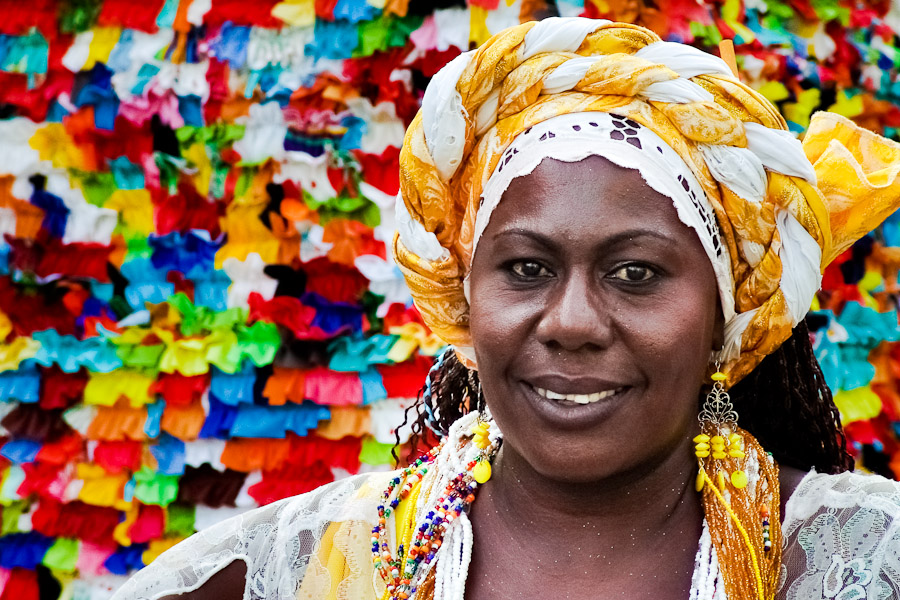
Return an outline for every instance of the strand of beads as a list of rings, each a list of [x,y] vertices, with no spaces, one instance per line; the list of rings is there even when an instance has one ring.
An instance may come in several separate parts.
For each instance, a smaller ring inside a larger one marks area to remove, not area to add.
[[[372,530],[372,546],[374,567],[386,583],[389,591],[394,592],[402,580],[400,576],[404,552],[403,544],[399,545],[396,559],[392,554],[387,534],[387,522],[401,501],[409,496],[413,489],[428,472],[428,468],[438,454],[440,447],[436,447],[401,471],[399,475],[392,479],[382,496],[382,503],[377,507],[378,517],[378,523]]]
[[[716,590],[719,585],[719,570],[715,552],[712,543],[708,524],[704,518],[698,550],[695,560],[695,565],[690,593],[689,600],[714,600]]]
[[[413,583],[420,568],[431,564],[443,542],[446,530],[473,503],[478,485],[490,477],[490,453],[492,446],[488,438],[488,426],[482,423],[473,428],[475,444],[481,451],[477,457],[466,464],[465,471],[458,474],[448,482],[431,510],[426,514],[407,541],[398,545],[396,557],[392,554],[387,533],[387,520],[397,508],[402,500],[409,498],[427,473],[430,465],[440,453],[440,446],[416,461],[392,480],[383,495],[383,502],[378,508],[379,521],[372,531],[372,546],[374,566],[385,582],[391,600],[407,600],[415,595],[416,587]],[[487,477],[483,476],[484,465],[488,465]]]
[[[760,515],[762,522],[762,531],[764,546],[764,551],[767,553],[771,551],[772,547],[772,543],[770,537],[770,524],[769,520],[770,514],[769,508],[767,504],[763,504],[760,508]]]
[[[373,556],[376,568],[384,579],[392,600],[405,600],[411,597],[416,590],[412,583],[420,566],[430,564],[441,546],[446,528],[474,501],[474,493],[478,485],[472,477],[471,471],[456,476],[446,487],[436,506],[428,512],[423,522],[417,529],[406,553],[402,543],[398,548],[396,559],[392,556],[386,537],[385,525],[382,521],[382,512],[379,508],[379,525],[373,529]],[[473,460],[472,469],[476,465]],[[383,519],[391,515],[387,513]]]

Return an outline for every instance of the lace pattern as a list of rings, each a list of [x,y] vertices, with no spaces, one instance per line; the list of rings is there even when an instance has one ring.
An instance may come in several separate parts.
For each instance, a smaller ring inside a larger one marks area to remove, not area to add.
[[[783,565],[785,582],[781,589],[785,600],[833,599],[838,600],[881,600],[900,597],[900,483],[874,476],[851,473],[828,475],[812,473],[806,476],[788,502],[783,532],[787,541]]]
[[[353,477],[324,486],[313,492],[274,503],[233,518],[198,533],[162,554],[156,561],[135,575],[114,595],[112,600],[153,600],[194,590],[234,560],[244,560],[248,566],[243,600],[317,600],[333,596],[341,600],[375,600],[380,597],[373,585],[373,572],[369,555],[369,533],[377,519],[376,504],[392,473],[378,473]],[[876,476],[853,473],[830,475],[812,472],[804,478],[787,504],[783,529],[786,541],[780,600],[883,600],[900,597],[900,483]]]
[[[234,560],[243,560],[248,566],[243,600],[294,600],[312,558],[316,557],[323,536],[331,523],[357,524],[353,539],[368,544],[368,539],[360,537],[358,532],[361,523],[370,529],[377,520],[376,504],[377,490],[387,483],[387,473],[354,476],[325,486],[307,494],[285,499],[229,519],[196,534],[165,552],[133,577],[113,596],[112,600],[151,600],[195,590]],[[325,578],[319,578],[321,595],[309,597],[325,597],[332,584],[325,565],[316,564],[313,572]],[[371,591],[371,576],[367,587]]]

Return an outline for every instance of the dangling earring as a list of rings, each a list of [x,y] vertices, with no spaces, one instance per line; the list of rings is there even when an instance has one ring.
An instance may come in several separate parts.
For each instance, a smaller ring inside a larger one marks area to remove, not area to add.
[[[780,499],[777,464],[750,433],[737,427],[738,417],[726,388],[727,377],[717,360],[715,373],[711,377],[713,385],[702,406],[699,416],[701,433],[693,438],[695,455],[698,461],[697,491],[703,493],[704,515],[710,530],[726,593],[728,598],[772,598],[778,588],[781,559],[781,541],[780,520],[776,513],[779,509]]]
[[[490,438],[491,419],[485,404],[482,410],[478,410],[478,416],[476,422],[472,424],[470,430],[473,435],[472,442],[480,451],[477,457],[467,466],[471,473],[474,480],[479,484],[485,483],[490,479],[492,474],[491,461],[493,454],[496,449]],[[476,381],[474,370],[469,370],[468,376],[469,390],[468,407],[470,411],[476,410],[479,405],[483,405],[482,389],[480,381]]]
[[[471,431],[473,435],[473,443],[480,451],[474,462],[475,464],[471,466],[472,476],[477,483],[482,484],[486,483],[492,476],[491,459],[493,454],[492,449],[493,443],[490,438],[491,421],[485,410],[479,413],[477,420],[471,427]],[[480,381],[477,388],[476,404],[480,403],[482,391]],[[475,383],[472,377],[471,383]]]
[[[727,377],[720,369],[720,363],[716,361],[716,371],[711,377],[714,385],[707,396],[699,415],[701,433],[694,438],[696,456],[700,466],[696,486],[697,492],[701,491],[708,475],[705,463],[710,457],[713,461],[722,461],[727,458],[745,458],[743,439],[737,428],[738,414],[734,411],[730,397],[724,387]],[[728,478],[735,488],[741,489],[747,486],[748,480],[745,470],[739,469],[733,471]],[[726,488],[726,474],[723,463],[716,462],[715,481],[721,491]]]

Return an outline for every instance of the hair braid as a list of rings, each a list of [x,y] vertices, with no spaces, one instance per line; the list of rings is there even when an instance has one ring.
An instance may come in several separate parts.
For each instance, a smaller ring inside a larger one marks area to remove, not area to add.
[[[403,423],[398,427],[395,436],[396,444],[392,454],[398,462],[407,462],[416,458],[422,444],[429,445],[429,440],[436,442],[448,433],[451,425],[461,417],[473,410],[482,411],[485,407],[484,395],[479,392],[480,384],[477,371],[469,369],[461,363],[452,348],[448,348],[436,361],[427,378],[424,387],[420,390],[416,403],[405,410]],[[407,456],[398,456],[397,449],[400,444],[400,430],[412,421]],[[471,404],[471,398],[475,399],[474,407]]]
[[[840,422],[840,416],[813,350],[806,321],[801,321],[786,342],[730,390],[733,403],[740,417],[740,424],[754,435],[766,450],[772,453],[779,463],[804,470],[815,468],[818,472],[835,473],[853,469],[853,459],[847,449],[847,441]]]

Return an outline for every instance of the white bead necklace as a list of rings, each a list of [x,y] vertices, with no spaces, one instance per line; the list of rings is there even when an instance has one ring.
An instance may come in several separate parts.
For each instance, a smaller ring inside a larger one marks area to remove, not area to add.
[[[416,575],[416,588],[426,578],[431,569],[435,570],[434,600],[464,600],[465,588],[474,540],[471,523],[466,513],[461,513],[459,517],[446,527],[443,544],[437,553],[434,561]],[[428,479],[434,478],[427,491],[421,495],[417,507],[416,528],[421,523],[449,481],[465,469],[465,465],[478,454],[478,449],[464,440],[479,414],[473,412],[462,417],[452,425],[436,461],[436,467]],[[688,600],[727,600],[722,581],[718,562],[707,523],[704,518]],[[500,439],[499,429],[495,426],[491,428],[491,438]],[[416,600],[415,595],[409,600]]]

